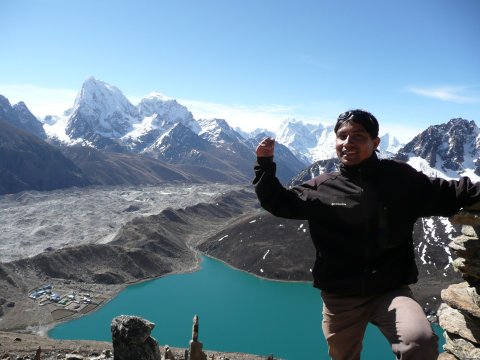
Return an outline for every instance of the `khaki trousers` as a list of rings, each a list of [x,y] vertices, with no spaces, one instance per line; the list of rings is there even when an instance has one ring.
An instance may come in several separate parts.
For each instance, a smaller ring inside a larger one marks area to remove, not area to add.
[[[392,350],[397,359],[406,360],[432,360],[438,358],[438,338],[434,332],[421,307],[414,299],[410,287],[403,287],[381,294],[364,297],[346,297],[322,291],[323,305],[323,319],[322,328],[329,347],[329,354],[333,360],[360,360],[363,339],[368,323],[376,325],[391,344]]]

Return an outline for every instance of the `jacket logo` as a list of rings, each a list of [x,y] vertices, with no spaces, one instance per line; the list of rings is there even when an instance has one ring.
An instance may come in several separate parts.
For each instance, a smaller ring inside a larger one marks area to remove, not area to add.
[[[342,202],[333,202],[332,201],[331,206],[347,206],[347,204]]]

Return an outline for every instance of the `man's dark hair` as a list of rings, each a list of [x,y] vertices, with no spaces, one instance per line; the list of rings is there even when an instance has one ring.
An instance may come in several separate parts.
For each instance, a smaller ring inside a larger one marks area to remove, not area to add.
[[[359,109],[354,109],[343,113],[338,116],[336,124],[334,128],[335,133],[345,122],[354,122],[359,124],[363,126],[373,139],[378,138],[379,126],[377,119],[369,112]]]

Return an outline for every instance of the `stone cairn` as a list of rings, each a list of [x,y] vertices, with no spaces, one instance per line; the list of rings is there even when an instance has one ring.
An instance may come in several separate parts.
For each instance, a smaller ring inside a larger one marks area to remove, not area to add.
[[[439,360],[453,360],[458,359],[463,360],[480,359],[480,236],[480,202],[472,206],[464,209],[450,219],[450,223],[462,225],[462,234],[451,242],[449,246],[457,257],[453,263],[454,269],[461,273],[465,282],[451,285],[441,292],[442,303],[437,312],[439,323],[443,330],[446,343],[444,347],[445,352],[439,355]]]
[[[207,356],[203,351],[203,344],[198,341],[199,321],[198,315],[195,315],[193,319],[192,334],[192,338],[189,343],[189,350],[185,354],[185,360],[207,360]]]

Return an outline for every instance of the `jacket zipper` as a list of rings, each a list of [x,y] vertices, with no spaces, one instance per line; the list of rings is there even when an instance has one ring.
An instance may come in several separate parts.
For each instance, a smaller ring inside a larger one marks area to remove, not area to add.
[[[366,200],[365,187],[365,183],[364,178],[362,173],[362,169],[359,169],[359,180],[361,191],[361,198],[363,211],[364,223],[364,240],[365,240],[363,256],[363,265],[361,281],[361,294],[364,295],[366,294],[366,274],[370,271],[368,268],[370,253],[369,229],[368,214],[368,205]]]

